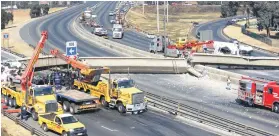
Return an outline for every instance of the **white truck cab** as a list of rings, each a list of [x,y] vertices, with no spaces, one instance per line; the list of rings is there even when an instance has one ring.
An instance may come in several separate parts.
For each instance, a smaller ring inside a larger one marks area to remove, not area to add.
[[[113,38],[121,38],[119,39],[123,38],[124,32],[123,26],[120,24],[114,24],[112,30],[113,34]]]

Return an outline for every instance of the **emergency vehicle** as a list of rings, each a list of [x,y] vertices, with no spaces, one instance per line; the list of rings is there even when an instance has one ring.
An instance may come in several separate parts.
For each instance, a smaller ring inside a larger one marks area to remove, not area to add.
[[[279,83],[275,81],[263,79],[255,79],[247,77],[242,77],[239,82],[238,96],[238,100],[245,103],[249,106],[259,105],[262,106],[272,109],[273,112],[279,113]]]

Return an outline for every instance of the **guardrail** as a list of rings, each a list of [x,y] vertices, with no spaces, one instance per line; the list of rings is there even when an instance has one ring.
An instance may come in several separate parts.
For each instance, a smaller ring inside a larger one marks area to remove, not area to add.
[[[205,124],[219,129],[233,133],[239,134],[243,136],[275,136],[275,134],[269,133],[262,130],[258,129],[239,123],[214,115],[196,108],[178,102],[167,98],[162,96],[157,95],[147,92],[145,92],[146,95],[148,99],[148,102],[153,106],[160,109],[167,111],[172,114],[177,115],[197,121],[197,122]]]
[[[13,51],[4,47],[1,47],[1,50],[5,51],[12,54],[23,58],[26,57],[24,54],[21,54]]]
[[[31,135],[35,135],[34,134],[38,136],[49,136],[45,134],[41,131],[34,128],[28,124],[23,121],[18,119],[14,116],[13,115],[6,112],[2,110],[2,114],[15,122],[15,123],[20,125],[26,129],[31,132]]]
[[[194,53],[193,56],[190,57],[190,61],[193,65],[198,64],[212,64],[229,65],[248,66],[253,66],[270,67],[278,67],[279,69],[279,57],[260,57],[244,56],[226,55],[205,54],[202,53]]]

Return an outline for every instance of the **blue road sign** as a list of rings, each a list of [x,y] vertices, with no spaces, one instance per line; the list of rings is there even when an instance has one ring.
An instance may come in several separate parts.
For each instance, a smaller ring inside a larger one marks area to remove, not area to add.
[[[67,42],[66,45],[66,55],[69,56],[76,56],[77,54],[77,45],[76,41],[69,41],[71,42]]]
[[[9,34],[8,33],[4,33],[3,36],[4,39],[8,39],[9,38]]]

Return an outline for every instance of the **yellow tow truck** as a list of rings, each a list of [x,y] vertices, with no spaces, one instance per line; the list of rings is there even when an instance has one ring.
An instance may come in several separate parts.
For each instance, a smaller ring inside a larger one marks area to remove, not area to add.
[[[74,87],[78,88],[78,89],[90,94],[93,96],[98,97],[103,106],[108,106],[111,108],[117,108],[120,113],[132,112],[132,113],[136,114],[139,112],[143,112],[147,110],[147,100],[146,100],[143,92],[135,87],[135,81],[129,78],[122,78],[111,81],[110,74],[110,69],[107,67],[97,68],[93,68],[81,62],[71,58],[69,58],[64,55],[57,50],[51,50],[51,54],[65,61],[73,67],[73,68],[78,69],[76,78],[74,81]],[[100,80],[101,74],[103,73],[109,73],[109,79],[104,81]]]
[[[51,113],[49,114],[39,115],[39,119],[38,122],[42,129],[46,132],[49,130],[55,131],[63,136],[73,136],[71,135],[80,136],[87,136],[87,131],[85,127],[82,123],[80,123],[78,119],[76,119],[73,115],[69,114],[59,114]]]
[[[112,81],[109,74],[109,79],[100,80],[100,77],[102,73],[110,73],[110,69],[108,68],[99,68],[97,69],[91,69],[92,71],[91,72],[95,71],[94,72],[92,80],[90,81],[83,80],[82,78],[79,78],[74,81],[74,86],[79,89],[91,94],[93,96],[99,97],[100,101],[103,106],[108,106],[111,108],[117,108],[120,113],[132,112],[134,114],[141,113],[147,110],[147,100],[145,99],[144,92],[143,92],[135,87],[135,81],[129,78],[119,78]]]

